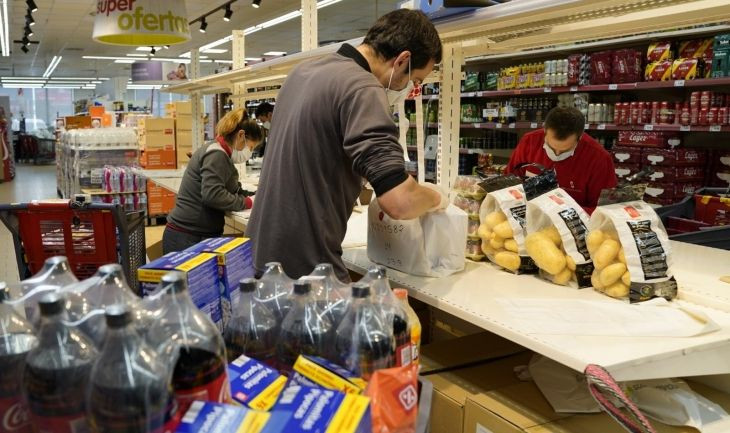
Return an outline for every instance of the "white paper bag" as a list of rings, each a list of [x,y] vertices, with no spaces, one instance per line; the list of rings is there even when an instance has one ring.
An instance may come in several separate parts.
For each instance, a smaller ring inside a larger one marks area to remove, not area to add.
[[[396,220],[391,218],[381,210],[377,200],[372,200],[369,206],[368,219],[368,257],[374,262],[409,274],[430,277],[444,277],[464,269],[465,263],[464,248],[467,236],[468,215],[453,205],[442,211],[428,213],[418,219],[408,220]]]

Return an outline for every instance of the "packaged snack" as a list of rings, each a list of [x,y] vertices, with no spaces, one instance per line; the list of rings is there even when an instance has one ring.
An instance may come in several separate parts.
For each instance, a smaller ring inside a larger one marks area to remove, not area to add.
[[[194,401],[183,417],[175,432],[180,433],[221,432],[227,432],[250,431],[254,428],[263,433],[273,433],[282,431],[292,416],[292,413],[279,412],[275,414],[256,411],[238,406],[199,401]]]
[[[647,60],[650,62],[657,62],[667,60],[672,60],[674,57],[672,47],[672,43],[669,41],[662,41],[656,42],[650,44],[648,48],[647,55]]]
[[[512,273],[535,273],[537,269],[534,263],[527,253],[525,247],[526,201],[522,180],[514,176],[504,176],[485,181],[482,185],[489,192],[480,210],[481,224],[479,228],[479,235],[481,239],[481,248],[491,262]]]
[[[454,198],[454,205],[465,212],[466,212],[470,219],[479,219],[479,212],[481,205],[481,200],[477,200],[459,195]]]
[[[469,176],[459,175],[455,180],[453,188],[458,194],[468,198],[479,200],[481,200],[486,196],[486,192],[480,185],[481,179],[477,176]]]
[[[587,238],[587,244],[595,269],[591,278],[592,284],[595,289],[611,297],[629,300],[633,303],[647,300],[656,297],[662,297],[668,300],[674,299],[677,295],[677,284],[673,276],[671,248],[666,230],[655,211],[643,201],[631,201],[604,205],[600,203],[590,219],[590,231]]]
[[[367,387],[366,394],[371,400],[372,422],[372,431],[380,433],[415,433],[418,416],[418,369],[416,365],[387,369],[376,371]]]
[[[556,284],[581,288],[590,286],[590,276],[594,269],[586,244],[586,238],[589,216],[571,196],[558,187],[555,170],[550,170],[528,179],[523,184],[527,198],[527,236],[525,240],[526,251],[540,270],[540,276]]]
[[[700,58],[704,59],[707,55],[712,56],[714,39],[710,38],[711,39],[698,39],[680,42],[678,52],[680,58]]]
[[[466,244],[465,253],[465,257],[471,260],[476,261],[480,261],[484,259],[485,255],[482,249],[482,241],[479,239],[468,239]]]
[[[647,65],[645,71],[645,81],[666,81],[670,80],[672,73],[673,62],[670,60],[661,60],[663,61],[652,62]]]
[[[690,59],[682,58],[674,61],[672,67],[672,71],[671,76],[673,80],[690,80],[698,78],[704,78],[704,73],[705,63],[703,59],[691,58]]]
[[[685,197],[692,194],[703,186],[703,183],[698,181],[692,181],[690,182],[669,182],[659,183],[653,182],[649,184],[646,190],[645,200],[650,201],[653,203],[657,200],[663,200],[667,202],[658,202],[658,204],[671,204],[679,202]]]
[[[479,238],[478,229],[479,231],[480,224],[479,220],[471,219],[469,219],[468,223],[467,236],[471,238]]]

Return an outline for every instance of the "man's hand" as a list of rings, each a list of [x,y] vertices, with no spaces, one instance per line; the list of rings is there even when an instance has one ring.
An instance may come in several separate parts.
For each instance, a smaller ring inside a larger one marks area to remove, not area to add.
[[[428,186],[419,185],[410,175],[405,181],[377,198],[379,204],[383,211],[389,216],[394,219],[401,220],[406,220],[418,218],[426,213],[434,210],[443,209],[448,205],[448,196],[439,188],[434,185]]]
[[[435,184],[427,182],[418,184],[421,186],[432,190],[438,193],[440,198],[440,201],[438,205],[430,209],[429,212],[437,211],[439,210],[443,210],[447,208],[449,204],[449,196],[447,192],[441,187]]]

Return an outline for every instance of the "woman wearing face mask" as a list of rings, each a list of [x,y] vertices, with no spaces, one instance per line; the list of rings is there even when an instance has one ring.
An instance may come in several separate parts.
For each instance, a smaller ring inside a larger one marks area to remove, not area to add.
[[[271,128],[271,122],[273,114],[274,109],[273,105],[267,102],[262,102],[256,109],[255,114],[257,122],[259,121],[264,130],[265,134],[264,140],[258,150],[258,156],[263,157],[265,152],[266,143],[269,132]]]
[[[546,117],[544,128],[524,135],[511,157],[505,172],[523,176],[535,176],[540,169],[531,166],[523,169],[516,169],[523,164],[538,164],[546,168],[556,170],[559,186],[569,194],[590,214],[595,210],[601,190],[614,187],[618,184],[612,157],[595,139],[584,133],[585,119],[578,109],[556,107],[551,110]]]
[[[245,162],[250,156],[254,148],[260,144],[263,136],[262,131],[255,121],[250,119],[244,110],[238,109],[227,114],[217,125],[217,139],[194,151],[183,177],[177,197],[175,207],[168,216],[168,221],[163,236],[163,253],[183,250],[207,238],[221,236],[223,232],[225,212],[246,210],[253,206],[253,199],[243,195],[234,163],[238,160]]]

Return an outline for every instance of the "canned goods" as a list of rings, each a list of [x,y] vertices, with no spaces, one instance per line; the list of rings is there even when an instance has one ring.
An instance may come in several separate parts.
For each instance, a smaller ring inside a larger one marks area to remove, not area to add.
[[[709,109],[712,101],[712,93],[714,92],[708,91],[703,91],[701,92],[700,101],[700,108],[703,109]]]
[[[718,121],[717,123],[721,125],[727,125],[730,123],[730,119],[728,119],[728,117],[729,111],[727,107],[720,107],[718,111]]]
[[[708,111],[707,117],[708,119],[708,125],[716,125],[721,123],[718,120],[719,108],[717,107],[711,107]]]
[[[661,102],[659,109],[659,123],[664,124],[670,123],[670,116],[669,103],[665,101],[666,102]]]
[[[681,102],[678,102],[674,103],[674,110],[671,117],[671,122],[669,123],[675,124],[679,124],[679,117],[681,113],[683,106],[684,108],[685,103]]]
[[[655,101],[651,103],[651,111],[650,122],[653,124],[659,123],[660,103],[661,102]]]
[[[648,102],[642,102],[641,122],[642,124],[646,124],[653,123],[652,120],[652,104]]]
[[[682,125],[687,126],[691,124],[691,116],[689,107],[683,106],[682,110],[681,108],[681,113],[679,117],[679,123]]]
[[[690,108],[693,109],[697,109],[701,108],[699,106],[702,92],[696,91],[691,93],[690,98]]]
[[[622,113],[622,104],[617,102],[614,106],[613,119],[613,123],[617,125],[621,125],[623,124]]]
[[[643,106],[638,102],[630,102],[630,125],[636,125],[640,124],[641,116],[643,110]]]
[[[588,110],[587,123],[596,123],[596,104],[589,104],[588,106]]]
[[[699,123],[699,109],[691,109],[690,112],[690,121],[691,125],[698,125]]]
[[[709,118],[708,116],[709,112],[709,108],[701,108],[699,112],[699,116],[698,120],[700,125],[704,126],[708,126],[709,124]]]
[[[607,122],[611,122],[615,120],[615,105],[607,104],[606,105],[606,117],[605,121]]]
[[[564,86],[563,87],[567,86],[568,82],[568,76],[567,72],[564,72],[560,74],[561,78],[560,86]]]

